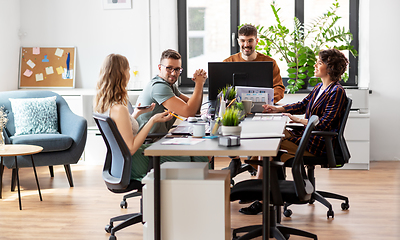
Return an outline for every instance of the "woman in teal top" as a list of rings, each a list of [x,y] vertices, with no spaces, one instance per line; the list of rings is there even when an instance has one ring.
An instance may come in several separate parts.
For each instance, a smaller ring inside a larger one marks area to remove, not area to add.
[[[115,123],[121,135],[129,149],[132,156],[132,164],[131,179],[140,180],[146,175],[148,168],[149,158],[143,155],[143,150],[151,144],[143,144],[152,127],[155,123],[159,123],[168,121],[172,119],[172,115],[167,112],[156,114],[150,118],[139,132],[139,125],[136,118],[142,114],[153,110],[155,106],[154,102],[148,109],[141,109],[135,108],[132,114],[129,113],[128,106],[128,94],[126,89],[130,76],[130,69],[128,61],[124,56],[117,54],[110,54],[105,59],[101,68],[100,73],[99,80],[97,84],[97,92],[94,103],[94,111],[100,113],[107,114]],[[199,162],[207,162],[210,160],[206,157],[161,157],[161,163],[168,161],[181,162],[188,162],[192,161]]]

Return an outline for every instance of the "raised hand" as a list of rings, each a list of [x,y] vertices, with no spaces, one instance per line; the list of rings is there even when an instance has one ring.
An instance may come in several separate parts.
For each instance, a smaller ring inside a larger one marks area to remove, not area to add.
[[[153,119],[154,122],[165,122],[170,120],[174,117],[167,112],[161,112],[163,113],[159,113],[152,116],[151,119]]]
[[[204,69],[199,69],[198,70],[197,69],[193,75],[193,76],[192,80],[196,83],[204,84],[207,78],[207,74]]]

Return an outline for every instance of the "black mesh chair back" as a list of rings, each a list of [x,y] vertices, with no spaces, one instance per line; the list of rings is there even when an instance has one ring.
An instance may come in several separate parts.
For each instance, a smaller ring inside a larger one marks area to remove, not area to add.
[[[120,190],[125,189],[130,185],[131,165],[132,164],[131,155],[129,149],[125,143],[116,126],[114,122],[110,117],[100,114],[93,113],[93,115],[96,123],[101,133],[107,148],[107,152],[104,164],[103,171],[103,178],[107,186],[111,190]]]
[[[318,116],[313,115],[309,118],[308,123],[303,134],[298,147],[295,154],[294,161],[292,167],[293,182],[296,190],[296,194],[300,201],[304,201],[304,200],[308,201],[311,197],[311,196],[314,191],[314,187],[309,180],[305,170],[303,159],[304,152],[306,148],[311,134],[316,125],[318,124],[319,120]]]
[[[135,192],[131,193],[132,197],[141,196],[142,185],[140,181],[130,180],[131,174],[132,161],[130,152],[115,123],[110,117],[102,114],[93,113],[93,117],[101,133],[107,149],[103,170],[103,178],[107,187],[111,192],[118,193],[126,193],[135,190]],[[142,222],[142,213],[132,213],[111,218],[109,223],[105,228],[106,232],[111,233],[110,240],[116,240],[115,233],[116,232],[124,228],[137,223]],[[114,227],[114,222],[121,221],[121,223]],[[124,204],[125,208],[127,206],[125,202]]]

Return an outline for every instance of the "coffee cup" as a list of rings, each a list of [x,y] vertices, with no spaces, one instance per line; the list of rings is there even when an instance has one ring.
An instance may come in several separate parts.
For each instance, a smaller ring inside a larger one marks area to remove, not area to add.
[[[195,123],[197,124],[193,124],[193,132],[192,136],[194,137],[198,137],[200,138],[205,136],[205,124],[203,123]]]
[[[251,113],[251,110],[254,106],[253,102],[251,101],[253,100],[242,100],[242,103],[246,114]]]

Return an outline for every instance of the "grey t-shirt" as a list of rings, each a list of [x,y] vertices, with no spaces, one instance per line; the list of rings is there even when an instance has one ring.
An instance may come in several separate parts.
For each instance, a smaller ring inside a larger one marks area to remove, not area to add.
[[[154,115],[158,113],[164,112],[166,108],[161,104],[172,97],[176,96],[179,97],[181,93],[175,84],[171,86],[164,80],[161,77],[157,76],[152,79],[144,89],[142,93],[139,97],[136,104],[137,106],[140,102],[142,106],[151,104],[155,102],[155,109],[151,112],[140,115],[137,119],[139,123],[141,129],[148,120]],[[175,117],[169,121],[164,123],[158,123],[154,124],[150,132],[151,133],[167,133],[172,126],[175,121]]]

